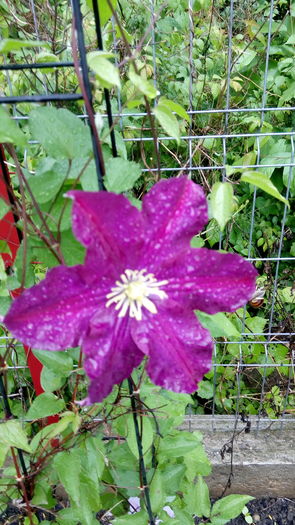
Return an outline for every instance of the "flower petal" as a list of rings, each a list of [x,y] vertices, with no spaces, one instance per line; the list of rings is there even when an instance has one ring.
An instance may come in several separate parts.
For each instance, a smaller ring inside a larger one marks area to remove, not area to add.
[[[135,344],[130,335],[129,325],[130,321],[129,317],[120,318],[111,310],[101,309],[92,321],[89,335],[85,339],[83,345],[83,351],[86,356],[84,362],[84,368],[91,381],[88,393],[88,400],[90,403],[99,402],[111,392],[114,385],[119,383],[128,377],[134,368],[139,365],[144,356]]]
[[[202,326],[193,313],[187,310],[174,309],[166,310],[162,308],[156,316],[151,314],[146,318],[144,323],[133,321],[131,330],[132,336],[136,344],[149,358],[147,371],[154,383],[165,388],[178,392],[192,393],[196,390],[197,384],[211,367],[211,362],[213,343],[209,332]]]
[[[38,284],[27,290],[13,301],[12,305],[4,320],[5,326],[12,332],[13,336],[19,339],[24,343],[39,349],[60,350],[68,347],[77,346],[87,331],[89,321],[96,311],[102,295],[105,299],[105,294],[103,290],[104,284],[100,281],[99,286],[89,282],[88,273],[81,265],[70,267],[60,266],[50,270],[45,279]],[[110,287],[109,280],[106,285],[106,290]]]
[[[196,309],[212,314],[222,311],[233,312],[251,299],[255,290],[255,284],[257,272],[253,265],[237,254],[223,253],[203,248],[190,249],[179,257],[177,261],[162,269],[157,276],[160,280],[165,279],[169,281],[164,289],[170,299],[189,308]]]
[[[140,213],[124,196],[102,191],[100,192],[70,191],[67,195],[74,199],[74,203],[72,215],[72,223],[73,231],[76,237],[88,249],[87,259],[86,264],[90,265],[94,264],[106,269],[108,274],[115,269],[123,270],[131,265],[136,267],[139,251],[143,243],[144,233],[143,224],[143,220]]]
[[[201,187],[184,176],[182,177],[162,180],[155,185],[143,199],[143,207],[142,211],[146,226],[146,243],[150,249],[152,257],[156,258],[158,253],[163,254],[169,246],[173,246],[174,252],[182,248],[188,247],[192,236],[198,233],[208,221],[206,197]]]

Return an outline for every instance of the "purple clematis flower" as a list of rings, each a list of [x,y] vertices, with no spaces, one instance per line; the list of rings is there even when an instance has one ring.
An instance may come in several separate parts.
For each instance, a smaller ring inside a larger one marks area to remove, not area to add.
[[[100,401],[111,392],[113,386],[128,377],[134,368],[140,364],[144,356],[148,357],[147,372],[155,384],[179,392],[194,392],[203,375],[210,369],[213,342],[209,333],[196,318],[193,310],[198,309],[211,314],[221,311],[232,312],[246,303],[252,296],[255,290],[256,269],[237,254],[226,254],[203,248],[190,248],[190,238],[201,230],[208,220],[206,199],[202,188],[185,177],[159,181],[144,198],[141,213],[123,196],[105,192],[70,191],[68,195],[74,200],[73,213],[73,230],[76,237],[87,249],[85,264],[71,267],[61,266],[51,269],[44,280],[24,293],[14,301],[4,320],[5,325],[15,336],[26,344],[39,349],[60,350],[81,344],[85,355],[84,367],[91,381],[88,402]]]

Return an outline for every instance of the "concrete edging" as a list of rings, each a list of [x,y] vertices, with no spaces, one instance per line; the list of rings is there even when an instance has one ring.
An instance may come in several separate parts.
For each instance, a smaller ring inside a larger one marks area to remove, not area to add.
[[[279,420],[273,421],[266,419],[259,419],[259,430],[257,431],[257,418],[253,417],[249,419],[251,426],[249,434],[243,431],[236,436],[233,446],[233,475],[231,487],[225,494],[236,493],[248,494],[257,497],[262,497],[266,496],[295,498],[295,442],[294,437],[295,421],[293,417],[285,418],[283,422]],[[203,440],[205,448],[213,467],[212,473],[206,480],[210,488],[211,497],[219,497],[227,482],[230,471],[231,453],[225,453],[223,460],[220,451],[225,444],[230,443],[233,433],[236,418],[232,416],[200,416],[187,416],[180,428],[189,431],[199,430],[203,435]],[[245,428],[246,424],[239,421],[236,429],[237,433]]]

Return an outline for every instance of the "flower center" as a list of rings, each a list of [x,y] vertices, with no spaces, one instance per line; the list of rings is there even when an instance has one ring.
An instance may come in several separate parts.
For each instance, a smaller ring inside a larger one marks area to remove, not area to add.
[[[121,281],[116,281],[116,286],[112,288],[110,293],[106,295],[107,302],[105,307],[109,307],[112,303],[116,303],[115,309],[119,311],[118,317],[124,317],[128,312],[130,317],[132,317],[139,321],[142,319],[142,307],[146,308],[149,312],[154,314],[158,312],[155,304],[150,298],[156,297],[162,300],[167,298],[167,294],[159,287],[166,285],[168,282],[167,280],[159,281],[151,273],[147,274],[147,270],[133,270],[127,269],[120,277]]]

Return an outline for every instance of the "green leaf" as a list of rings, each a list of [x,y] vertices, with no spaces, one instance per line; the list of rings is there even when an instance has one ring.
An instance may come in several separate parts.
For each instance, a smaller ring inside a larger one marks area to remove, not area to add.
[[[153,441],[153,428],[152,424],[150,420],[146,415],[142,419],[142,443],[143,455],[149,450],[152,445]],[[134,426],[133,415],[131,414],[126,417],[127,431],[127,437],[126,439],[129,449],[137,459],[139,457],[136,436]]]
[[[215,218],[219,225],[221,230],[223,231],[226,224],[231,217],[234,209],[234,198],[233,187],[230,183],[224,182],[218,182],[213,185],[211,194],[210,195],[210,204],[211,214],[213,218]]]
[[[51,393],[43,393],[36,397],[29,409],[26,415],[27,419],[31,420],[40,419],[48,416],[57,414],[62,411],[65,407],[65,403],[63,399],[59,399],[58,397]]]
[[[132,84],[144,95],[148,98],[151,99],[155,98],[158,94],[157,90],[156,89],[151,82],[145,79],[141,76],[135,73],[134,71],[130,70],[129,73],[129,78]]]
[[[1,296],[0,299],[0,315],[5,316],[8,311],[9,307],[10,308],[12,301],[11,297],[9,296]]]
[[[17,124],[4,109],[0,107],[0,143],[12,143],[19,146],[24,146],[27,141],[25,136]]]
[[[110,88],[113,86],[117,86],[119,89],[121,85],[118,68],[113,64],[99,52],[94,51],[87,54],[87,61],[89,66],[95,73],[101,85],[105,88]]]
[[[126,160],[118,157],[116,158],[111,158],[105,163],[106,170],[105,183],[107,190],[117,193],[121,193],[126,191],[132,189],[135,183],[141,175],[141,169],[140,165],[135,162]]]
[[[166,105],[158,104],[154,109],[154,113],[157,119],[168,136],[174,137],[179,144],[180,141],[180,133],[179,124],[175,116],[172,112]]]
[[[99,0],[99,12],[100,22],[101,26],[104,26],[108,20],[112,17],[112,10],[110,9],[108,0]],[[86,2],[87,6],[91,9],[93,9],[93,0],[86,0]],[[116,9],[117,4],[117,0],[111,0],[110,4],[111,3],[114,9]]]
[[[198,396],[204,399],[212,399],[214,394],[214,389],[213,385],[210,381],[206,380],[201,380],[198,385],[197,392]]]
[[[107,463],[107,459],[105,453],[105,447],[100,435],[96,436],[89,436],[85,442],[85,446],[87,453],[87,460],[88,464],[87,467],[90,477],[96,482],[101,479],[104,469]]]
[[[49,62],[54,63],[58,61],[58,57],[52,53],[44,51],[41,51],[35,58],[35,62],[38,63],[47,63]],[[44,68],[42,69],[42,73],[46,73],[45,74],[54,72],[54,68],[47,67],[49,68]]]
[[[73,432],[76,432],[80,424],[80,419],[79,415],[72,412],[65,412],[57,422],[52,424],[48,425],[40,430],[33,438],[30,444],[32,451],[36,452],[40,444],[43,449],[46,445],[50,440],[63,432],[71,424],[73,428]]]
[[[180,431],[182,432],[178,432],[173,436],[165,436],[160,442],[158,452],[158,457],[161,462],[165,462],[169,458],[175,458],[183,456],[192,451],[200,444],[200,436],[184,431]]]
[[[45,392],[53,392],[61,388],[64,384],[67,378],[67,376],[59,373],[55,371],[55,372],[45,367],[44,366],[41,372],[41,379],[40,377],[42,388],[43,388]]]
[[[55,457],[53,462],[53,466],[57,473],[59,479],[68,494],[75,504],[78,506],[80,505],[80,484],[81,462],[81,457],[80,450],[76,449],[72,449],[65,452],[58,453]]]
[[[240,334],[232,322],[226,317],[225,313],[220,312],[216,314],[210,315],[200,311],[195,311],[196,315],[204,327],[208,329],[214,338],[219,337],[227,337],[227,338],[231,336],[240,337]]]
[[[27,437],[20,422],[16,420],[10,420],[0,424],[0,437],[1,445],[18,448],[23,450],[27,452],[31,452],[31,448],[28,442]]]
[[[213,505],[210,517],[219,517],[228,520],[233,519],[240,515],[245,505],[250,501],[255,498],[246,495],[232,494],[219,500]]]
[[[120,518],[116,518],[112,523],[114,524],[112,525],[123,525],[127,524],[134,525],[143,525],[146,523],[147,515],[145,510],[142,510],[141,512],[135,513],[131,515],[124,515],[126,516]]]
[[[172,494],[178,491],[180,483],[183,478],[186,468],[183,463],[177,464],[165,464],[161,465],[161,469],[163,481],[165,487],[168,494]]]
[[[257,52],[253,50],[249,49],[244,49],[240,48],[238,51],[240,55],[236,61],[235,63],[235,67],[237,71],[241,71],[242,70],[249,65],[256,56]]]
[[[166,496],[166,494],[164,488],[165,487],[162,474],[160,470],[158,469],[157,469],[151,483],[150,488],[150,493],[151,503],[152,509],[154,513],[158,512],[163,506],[165,502]]]
[[[76,239],[73,234],[71,230],[67,230],[62,232],[61,241],[61,249],[65,259],[66,264],[70,266],[71,265],[82,264],[84,260],[85,256],[85,249]]]
[[[294,288],[293,288],[290,286],[282,289],[278,289],[277,293],[278,295],[278,296],[282,302],[294,304],[295,302],[295,293]]]
[[[65,508],[61,510],[57,513],[57,523],[60,525],[72,525],[78,523],[79,523],[80,516],[79,514],[79,510],[76,508],[68,507],[70,508]]]
[[[51,107],[39,107],[30,113],[29,123],[31,132],[34,139],[39,141],[50,156],[57,159],[67,158],[70,159],[88,157],[92,155],[92,148],[89,127],[82,122],[79,118],[69,111],[65,109],[58,109]]]
[[[256,171],[246,171],[241,177],[241,181],[250,183],[256,186],[272,196],[286,204],[290,208],[288,200],[283,197],[271,181],[268,176],[260,172]]]
[[[195,504],[194,513],[199,517],[204,516],[208,518],[210,515],[211,506],[210,501],[208,485],[207,485],[202,476],[198,475],[198,480],[195,489]]]
[[[7,242],[8,241],[2,240],[0,240],[0,253],[2,254],[6,253],[11,255],[11,251],[9,246]]]
[[[205,451],[203,444],[199,443],[193,450],[184,455],[184,463],[186,466],[186,476],[188,480],[192,483],[195,479],[197,475],[208,476],[211,472],[211,464]]]
[[[2,219],[5,214],[10,210],[10,205],[2,198],[0,198],[0,219]],[[1,134],[1,130],[0,132]],[[1,115],[0,117],[1,118]],[[1,120],[0,121],[1,123]]]
[[[159,102],[160,105],[164,105],[165,106],[169,109],[174,112],[179,116],[189,122],[190,118],[188,114],[184,108],[179,104],[164,97],[160,97]]]
[[[43,365],[58,373],[67,373],[73,370],[73,360],[71,356],[65,351],[57,351],[35,350],[34,348],[33,353]]]
[[[42,159],[34,176],[29,177],[28,182],[30,188],[34,196],[39,203],[45,203],[52,200],[54,198],[64,182],[65,176],[64,172],[59,163],[53,159],[49,158],[44,158],[46,159]]]
[[[9,53],[18,51],[24,48],[29,48],[36,47],[46,46],[50,45],[46,42],[42,41],[35,40],[37,41],[31,40],[22,40],[16,39],[9,38],[2,40],[0,43],[0,53],[6,54]]]

